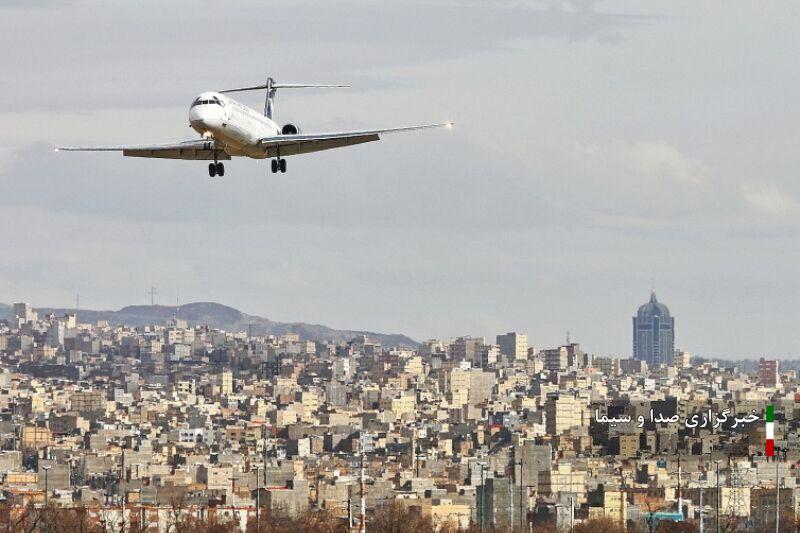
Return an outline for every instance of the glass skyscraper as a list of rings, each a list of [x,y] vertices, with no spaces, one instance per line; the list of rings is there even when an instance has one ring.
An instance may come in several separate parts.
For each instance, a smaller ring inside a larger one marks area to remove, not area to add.
[[[639,307],[637,314],[633,319],[633,357],[638,360],[644,360],[648,365],[655,366],[663,364],[669,365],[673,364],[674,350],[674,337],[675,333],[674,322],[666,305],[659,303],[653,290],[650,301]]]

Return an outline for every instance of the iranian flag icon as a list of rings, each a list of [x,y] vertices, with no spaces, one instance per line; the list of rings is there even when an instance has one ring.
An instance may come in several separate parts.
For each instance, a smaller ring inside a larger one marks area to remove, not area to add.
[[[774,457],[774,408],[771,404],[766,406],[765,414],[766,426],[766,433],[765,448],[766,456],[770,457]]]

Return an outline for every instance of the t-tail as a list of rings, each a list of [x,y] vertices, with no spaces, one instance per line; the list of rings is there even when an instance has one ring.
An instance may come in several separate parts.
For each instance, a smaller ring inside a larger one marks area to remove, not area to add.
[[[264,109],[264,114],[268,119],[273,119],[274,111],[274,100],[278,88],[287,89],[310,88],[347,88],[351,86],[347,85],[332,85],[310,84],[285,84],[277,83],[272,77],[268,77],[266,83],[261,85],[218,91],[224,93],[239,92],[255,90],[266,90],[266,95]]]

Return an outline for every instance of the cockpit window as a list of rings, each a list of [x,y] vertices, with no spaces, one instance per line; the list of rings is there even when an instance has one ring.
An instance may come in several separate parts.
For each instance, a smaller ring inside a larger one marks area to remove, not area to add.
[[[198,98],[192,103],[191,108],[199,105],[219,105],[224,107],[224,105],[218,98],[214,97],[214,98],[209,100],[207,99],[203,100]]]

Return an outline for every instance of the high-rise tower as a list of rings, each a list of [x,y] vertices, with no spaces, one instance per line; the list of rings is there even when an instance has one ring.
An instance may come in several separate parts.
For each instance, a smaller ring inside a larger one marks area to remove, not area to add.
[[[662,364],[671,365],[674,357],[674,317],[671,317],[667,306],[659,302],[656,297],[655,290],[650,296],[650,301],[639,307],[637,314],[633,319],[633,355],[635,359],[646,361],[648,365],[657,366]]]

